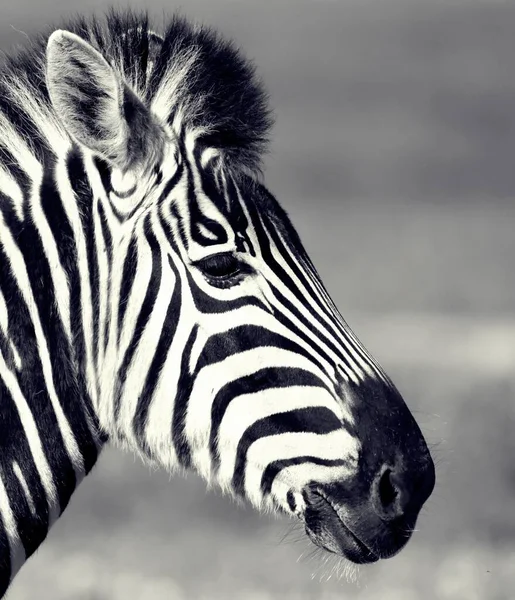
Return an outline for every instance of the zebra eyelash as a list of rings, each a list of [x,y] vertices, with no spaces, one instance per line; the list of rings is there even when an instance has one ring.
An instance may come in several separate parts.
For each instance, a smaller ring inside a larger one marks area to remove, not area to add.
[[[245,277],[253,272],[250,266],[246,263],[242,261],[232,252],[223,252],[214,254],[197,261],[193,264],[203,275],[210,284],[216,287],[223,288],[233,287],[242,281]]]

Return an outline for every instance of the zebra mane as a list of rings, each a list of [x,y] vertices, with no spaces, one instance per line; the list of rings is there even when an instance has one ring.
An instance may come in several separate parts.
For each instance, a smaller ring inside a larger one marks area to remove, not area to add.
[[[267,95],[255,74],[253,65],[243,57],[233,43],[225,40],[209,28],[193,24],[176,15],[167,24],[162,36],[155,33],[145,12],[111,10],[105,17],[78,17],[61,24],[59,28],[75,33],[100,51],[111,65],[154,113],[172,126],[197,130],[207,144],[222,150],[224,157],[236,167],[258,172],[272,122]],[[48,33],[33,37],[29,46],[6,58],[0,74],[0,110],[14,131],[21,132],[39,159],[43,159],[50,148],[48,129],[59,129],[58,121],[52,112],[45,79],[45,56],[47,40],[54,26]]]

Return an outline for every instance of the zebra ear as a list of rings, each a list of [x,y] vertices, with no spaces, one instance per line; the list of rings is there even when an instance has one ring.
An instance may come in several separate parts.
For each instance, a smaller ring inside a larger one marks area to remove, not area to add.
[[[76,141],[102,156],[123,171],[156,158],[157,142],[161,139],[160,129],[151,116],[149,111],[125,83],[100,52],[76,35],[67,31],[57,30],[49,37],[46,54],[47,63],[46,74],[47,85],[51,102],[59,118],[67,131]]]

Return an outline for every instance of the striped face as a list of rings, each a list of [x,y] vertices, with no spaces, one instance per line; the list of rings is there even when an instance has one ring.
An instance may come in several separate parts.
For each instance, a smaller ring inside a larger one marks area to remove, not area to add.
[[[95,239],[110,240],[100,259],[100,295],[95,373],[96,405],[100,423],[112,438],[169,468],[190,467],[231,494],[249,500],[256,508],[281,510],[302,520],[311,539],[326,549],[361,563],[393,555],[408,540],[419,510],[433,489],[435,469],[419,429],[394,386],[347,326],[327,294],[284,211],[262,185],[233,165],[205,129],[185,127],[178,116],[171,122],[159,118],[164,96],[158,93],[148,107],[120,85],[114,73],[97,51],[71,34],[59,32],[49,39],[49,96],[66,129],[81,145],[97,214]],[[99,130],[79,118],[71,81],[83,90],[108,87],[125,97],[110,105],[109,94],[95,114],[103,115],[104,130],[116,132],[116,145],[94,137]],[[64,68],[70,77],[59,77]]]
[[[148,183],[143,185],[148,206],[129,224],[125,250],[118,255],[113,272],[119,274],[119,293],[113,296],[113,315],[120,306],[116,321],[120,324],[115,378],[119,385],[113,414],[106,422],[111,433],[171,469],[178,464],[193,469],[231,493],[249,500],[257,508],[279,509],[303,519],[314,542],[359,562],[390,555],[406,542],[418,510],[432,488],[432,463],[419,430],[393,385],[350,330],[333,305],[285,213],[262,185],[223,166],[219,153],[192,134],[166,142],[165,159],[156,171],[154,189],[148,194]],[[123,192],[110,191],[111,200],[125,200]]]
[[[256,506],[278,506],[290,512],[293,495],[296,513],[303,504],[302,491],[310,482],[339,480],[356,472],[361,447],[355,423],[351,388],[371,379],[384,382],[383,375],[338,316],[287,218],[267,191],[249,177],[238,176],[222,166],[215,150],[204,147],[194,136],[186,137],[164,153],[175,158],[161,165],[155,199],[136,221],[127,247],[114,271],[123,274],[114,306],[126,307],[117,320],[122,324],[120,337],[124,366],[116,377],[123,382],[115,416],[125,435],[152,457],[158,448],[166,448],[166,462],[195,468],[209,480],[216,480],[223,488],[247,498]],[[141,393],[141,371],[150,374]],[[133,344],[135,328],[142,331],[138,344]],[[144,320],[140,319],[144,305],[148,307]],[[137,358],[126,359],[127,350]]]

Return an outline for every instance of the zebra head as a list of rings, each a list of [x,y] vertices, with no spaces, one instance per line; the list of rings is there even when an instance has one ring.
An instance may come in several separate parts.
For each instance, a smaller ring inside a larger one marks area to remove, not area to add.
[[[46,83],[59,130],[72,141],[67,156],[68,187],[79,203],[92,202],[90,223],[84,226],[93,243],[95,259],[84,255],[91,273],[91,326],[83,363],[100,426],[109,438],[170,469],[191,468],[232,495],[249,500],[256,508],[277,510],[301,519],[310,538],[321,547],[362,564],[394,555],[408,540],[420,509],[434,487],[434,466],[420,430],[394,385],[348,327],[328,295],[287,216],[256,175],[260,155],[270,121],[264,95],[250,68],[236,50],[211,32],[174,19],[162,39],[150,33],[146,24],[131,24],[112,16],[106,27],[55,31],[49,38],[46,54]]]

